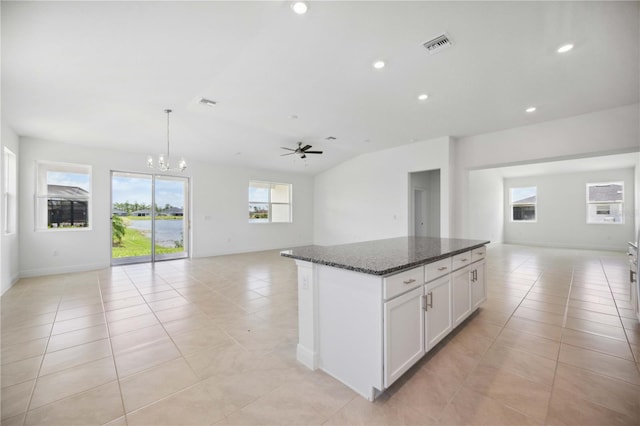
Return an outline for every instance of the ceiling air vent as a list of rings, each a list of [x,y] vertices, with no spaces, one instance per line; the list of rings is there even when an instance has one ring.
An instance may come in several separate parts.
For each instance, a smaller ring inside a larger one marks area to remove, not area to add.
[[[431,55],[439,52],[451,46],[452,42],[446,33],[424,43],[423,45]]]

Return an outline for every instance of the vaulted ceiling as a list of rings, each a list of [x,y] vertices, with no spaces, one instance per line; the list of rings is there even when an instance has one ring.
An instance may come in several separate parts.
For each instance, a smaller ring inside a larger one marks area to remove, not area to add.
[[[123,150],[141,155],[163,152],[166,141],[166,108],[171,108],[171,151],[194,160],[314,174],[361,153],[448,135],[456,137],[500,130],[640,102],[640,10],[638,2],[402,2],[362,1],[310,2],[307,14],[297,16],[286,1],[253,2],[2,2],[2,119],[20,135],[68,143]],[[281,157],[283,146],[294,147],[299,140],[325,152],[302,161],[296,155]],[[445,32],[453,45],[432,56],[421,44]],[[558,46],[573,42],[575,49],[559,55]],[[213,108],[199,103],[202,97],[218,102]],[[374,70],[372,62],[383,59],[387,66]],[[430,95],[426,101],[417,100],[422,93]],[[538,109],[532,113],[524,112],[531,105]]]

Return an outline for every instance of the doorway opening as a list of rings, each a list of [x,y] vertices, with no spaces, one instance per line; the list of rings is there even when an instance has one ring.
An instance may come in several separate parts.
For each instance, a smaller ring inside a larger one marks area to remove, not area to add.
[[[441,207],[440,200],[441,196],[440,173],[440,169],[409,173],[409,186],[410,190],[409,199],[409,236],[434,237],[441,237],[441,229],[440,225],[441,221]]]
[[[185,258],[189,256],[189,215],[188,206],[189,178],[163,175],[111,171],[111,228],[112,232],[111,253],[111,265],[117,265]]]

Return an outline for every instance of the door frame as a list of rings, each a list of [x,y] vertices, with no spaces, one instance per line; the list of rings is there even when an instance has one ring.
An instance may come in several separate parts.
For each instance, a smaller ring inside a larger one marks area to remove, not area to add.
[[[191,258],[191,203],[190,190],[191,180],[189,176],[183,176],[133,171],[129,171],[110,169],[109,216],[110,266],[114,266],[141,263],[152,263],[164,261]],[[112,232],[113,232],[111,219],[113,206],[113,176],[117,173],[131,175],[149,176],[151,180],[151,251],[150,255],[124,258],[113,258],[112,243]],[[165,257],[157,258],[155,251],[155,220],[156,215],[155,208],[155,186],[157,177],[167,177],[184,179],[186,181],[185,194],[185,198],[183,214],[185,231],[184,236],[186,240],[186,244],[184,244],[185,252],[185,256]]]

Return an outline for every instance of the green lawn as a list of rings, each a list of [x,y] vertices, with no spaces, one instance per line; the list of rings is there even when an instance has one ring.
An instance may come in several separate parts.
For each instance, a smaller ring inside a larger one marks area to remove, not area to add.
[[[122,243],[117,247],[112,247],[112,257],[116,258],[150,255],[151,253],[151,240],[145,236],[141,231],[126,228]],[[169,248],[156,245],[156,254],[178,253],[185,250],[182,248]]]

